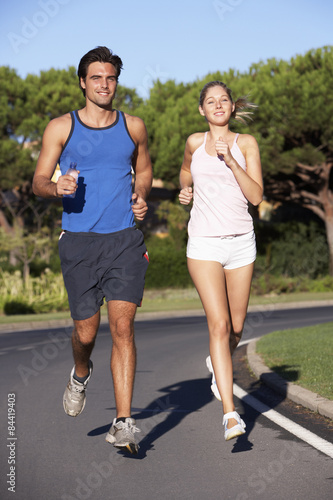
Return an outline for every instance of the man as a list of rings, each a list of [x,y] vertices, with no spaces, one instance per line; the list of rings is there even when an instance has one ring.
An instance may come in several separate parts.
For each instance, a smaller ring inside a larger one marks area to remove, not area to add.
[[[74,364],[63,398],[64,412],[73,417],[78,416],[84,409],[86,397],[85,391],[93,370],[93,365],[90,359],[100,322],[100,308],[105,297],[107,303],[112,342],[111,367],[116,403],[116,416],[106,437],[107,441],[119,448],[126,448],[132,453],[137,453],[138,447],[134,435],[138,430],[131,416],[131,405],[136,364],[136,350],[134,338],[134,319],[136,311],[142,300],[145,274],[148,264],[148,256],[141,231],[135,228],[134,216],[138,221],[143,221],[148,209],[146,201],[152,185],[152,169],[148,149],[146,127],[141,119],[115,110],[112,106],[122,65],[121,59],[105,47],[97,47],[82,57],[78,69],[79,84],[86,100],[85,107],[50,121],[44,132],[42,146],[33,181],[33,190],[36,195],[47,198],[63,198],[62,232],[59,239],[59,250],[63,275],[74,325],[72,340]],[[79,173],[78,182],[66,172],[72,162],[76,162]],[[50,180],[58,162],[62,173],[56,183]],[[135,185],[132,191],[132,170],[135,174]],[[65,197],[75,192],[75,198]]]

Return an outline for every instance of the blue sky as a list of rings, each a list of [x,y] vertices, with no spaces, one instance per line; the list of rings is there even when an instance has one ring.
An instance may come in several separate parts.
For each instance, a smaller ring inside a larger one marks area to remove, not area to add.
[[[65,69],[71,66],[77,67],[80,58],[89,50],[99,45],[106,45],[123,59],[124,69],[120,77],[120,84],[136,89],[142,97],[147,97],[154,80],[159,79],[163,82],[169,79],[186,83],[203,77],[210,72],[234,69],[246,72],[252,63],[274,58],[288,60],[311,49],[333,44],[333,1],[328,0],[146,0],[12,0],[2,3],[0,25],[0,64],[15,68],[20,76],[24,77],[29,73],[39,74],[40,71],[52,68]]]

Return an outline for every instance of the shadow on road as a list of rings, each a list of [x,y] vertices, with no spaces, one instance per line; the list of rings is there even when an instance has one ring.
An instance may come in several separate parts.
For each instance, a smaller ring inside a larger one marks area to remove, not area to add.
[[[162,396],[155,399],[145,408],[133,408],[133,415],[142,433],[135,435],[139,438],[140,449],[138,455],[128,455],[125,451],[126,457],[134,459],[142,459],[146,457],[148,451],[153,450],[156,441],[178,425],[190,413],[199,411],[214,399],[210,389],[211,377],[183,381],[158,389]],[[233,441],[231,453],[237,453],[251,451],[253,447],[250,437],[256,421],[261,416],[262,411],[253,408],[247,399],[252,397],[267,407],[273,409],[286,399],[287,388],[278,393],[269,389],[269,381],[265,380],[265,385],[259,380],[254,380],[250,375],[242,357],[242,349],[240,349],[234,364],[234,382],[244,388],[248,394],[241,402],[244,409],[237,409],[246,424],[246,434]],[[107,433],[111,424],[108,424],[90,431],[88,436],[96,436]],[[223,429],[221,425],[220,434],[223,441]],[[298,374],[294,372],[293,377],[297,379]],[[290,372],[290,367],[284,367]],[[107,408],[111,411],[116,408]],[[119,453],[123,453],[120,449]]]
[[[180,423],[188,414],[198,411],[213,400],[213,396],[210,389],[210,379],[205,378],[201,379],[188,380],[167,386],[158,391],[165,394],[154,401],[143,410],[134,414],[134,418],[138,421],[146,419],[153,413],[153,416],[147,420],[147,426],[143,421],[139,426],[145,434],[144,438],[140,442],[140,449],[141,455],[146,455],[146,451],[153,449],[153,443]],[[165,413],[167,413],[167,417],[165,419]]]
[[[159,392],[164,393],[161,397],[154,399],[148,406],[143,409],[133,408],[133,417],[136,421],[141,433],[137,435],[140,439],[139,443],[140,447],[139,454],[135,456],[125,456],[136,459],[142,459],[146,456],[146,452],[153,449],[155,441],[175,427],[189,414],[198,411],[213,400],[213,396],[210,389],[210,378],[200,378],[202,379],[187,380],[161,388]],[[109,430],[110,424],[93,430],[88,433],[89,436],[95,436],[105,433]]]

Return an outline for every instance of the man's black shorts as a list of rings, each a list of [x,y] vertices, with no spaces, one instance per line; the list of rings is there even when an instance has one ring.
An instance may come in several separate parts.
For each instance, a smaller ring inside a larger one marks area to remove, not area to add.
[[[142,301],[145,279],[145,275],[148,265],[148,255],[142,232],[135,228],[130,228],[117,232],[108,234],[90,233],[75,233],[67,231],[62,232],[59,239],[59,253],[64,281],[68,296],[71,315],[74,320],[82,320],[93,316],[103,304],[104,298],[108,301],[113,300],[120,300],[134,303],[140,306]]]

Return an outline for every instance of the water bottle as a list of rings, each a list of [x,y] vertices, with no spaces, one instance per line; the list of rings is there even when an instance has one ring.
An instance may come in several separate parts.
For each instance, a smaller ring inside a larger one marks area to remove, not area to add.
[[[66,175],[68,174],[72,176],[76,181],[77,183],[78,179],[78,172],[76,169],[77,163],[71,161],[69,169],[67,170]],[[63,195],[63,197],[68,198],[75,198],[76,192],[75,190],[75,192],[71,194],[67,194]]]

